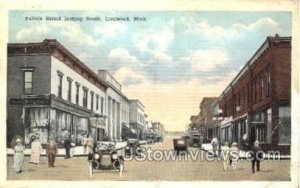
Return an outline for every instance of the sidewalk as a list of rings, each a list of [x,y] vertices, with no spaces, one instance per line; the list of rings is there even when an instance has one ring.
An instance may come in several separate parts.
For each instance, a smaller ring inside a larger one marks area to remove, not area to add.
[[[211,154],[213,154],[212,145],[208,143],[206,144],[202,144],[202,145],[201,149]],[[241,150],[239,150],[239,157],[243,159],[246,159],[247,153],[247,151]],[[266,153],[265,152],[264,158],[271,159],[275,158],[274,157],[274,155]],[[277,156],[281,159],[289,159],[292,157],[289,155],[279,155],[281,156]],[[221,146],[221,150],[223,147],[225,146]]]
[[[77,146],[74,148],[74,152],[73,157],[87,156],[89,154],[85,153],[84,152],[84,147],[82,146]],[[59,148],[58,151],[57,156],[60,157],[64,157],[65,155],[65,148]],[[121,148],[125,147],[127,143],[125,142],[119,142],[118,144],[117,142],[116,148]],[[7,148],[6,151],[7,151],[7,155],[13,155],[14,153],[13,149],[11,148]],[[27,148],[24,152],[25,156],[27,156],[31,154],[31,149]],[[44,147],[41,153],[41,156],[46,156],[46,150]]]
[[[75,151],[73,156],[76,157],[83,156],[87,156],[87,153],[84,153],[84,147],[82,146],[78,146],[74,148]],[[65,149],[63,148],[59,148],[58,151],[57,156],[60,157],[60,156],[63,157],[65,156]],[[14,153],[13,149],[11,148],[7,148],[7,155],[13,155]],[[31,149],[25,149],[24,154],[26,155],[24,156],[29,156],[31,153]],[[46,156],[46,149],[43,149],[41,153],[41,156]]]

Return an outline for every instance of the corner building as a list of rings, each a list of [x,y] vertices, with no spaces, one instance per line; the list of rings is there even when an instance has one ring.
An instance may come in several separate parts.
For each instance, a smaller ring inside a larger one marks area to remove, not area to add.
[[[59,144],[70,134],[76,143],[80,145],[84,134],[90,134],[96,140],[102,140],[105,133],[106,126],[105,103],[106,91],[108,87],[106,83],[99,79],[98,75],[91,70],[74,55],[56,40],[49,40],[47,39],[42,42],[34,43],[22,43],[8,44],[7,81],[7,144],[17,134],[23,136],[27,145],[30,141],[28,136],[33,133],[39,133],[42,144],[46,144],[50,136],[54,136]]]
[[[290,154],[291,134],[291,37],[281,37],[277,34],[273,37],[268,37],[262,45],[218,98],[220,108],[222,112],[223,119],[220,123],[221,133],[221,142],[236,142],[241,144],[243,135],[247,134],[251,143],[258,139],[265,151],[274,150],[278,150],[283,154]]]

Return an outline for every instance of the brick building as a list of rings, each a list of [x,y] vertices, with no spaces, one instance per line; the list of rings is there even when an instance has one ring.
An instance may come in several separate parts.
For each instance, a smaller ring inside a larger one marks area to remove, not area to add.
[[[218,99],[220,108],[222,112],[223,119],[220,123],[221,131],[221,142],[237,142],[241,144],[243,135],[247,133],[250,143],[258,139],[261,143],[264,150],[279,150],[283,153],[290,153],[291,133],[291,112],[290,108],[291,98],[291,37],[281,37],[277,34],[273,37],[268,37],[265,41],[234,79],[225,89]]]
[[[58,41],[45,39],[43,42],[33,43],[20,43],[8,44],[7,81],[7,142],[8,144],[15,135],[20,135],[25,139],[25,143],[30,143],[29,135],[35,133],[39,134],[42,144],[46,144],[50,136],[55,136],[56,140],[60,143],[70,135],[77,144],[80,144],[85,134],[91,134],[95,140],[102,140],[106,127],[105,103],[107,84],[100,79],[97,74],[91,70],[62,45]]]
[[[200,114],[199,112],[200,127],[205,127],[205,137],[204,137],[206,141],[210,141],[212,139],[213,135],[213,115],[214,109],[212,105],[217,99],[217,97],[204,97],[201,102],[200,105]]]
[[[204,140],[205,142],[209,142],[212,139],[213,135],[213,131],[214,119],[213,121],[214,115],[214,109],[213,104],[217,99],[217,97],[204,97],[200,103],[199,108],[200,111],[198,115],[192,115],[190,118],[191,123],[190,123],[188,132],[195,132],[195,131],[199,133],[204,136]]]

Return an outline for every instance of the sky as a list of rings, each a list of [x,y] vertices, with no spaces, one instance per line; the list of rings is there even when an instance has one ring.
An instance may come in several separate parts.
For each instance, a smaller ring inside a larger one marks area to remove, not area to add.
[[[9,43],[40,42],[46,39],[56,39],[96,73],[98,69],[107,69],[122,85],[122,92],[130,99],[139,99],[144,105],[149,120],[159,121],[164,125],[166,130],[173,131],[183,131],[190,122],[190,116],[199,114],[199,105],[203,97],[218,97],[246,63],[250,59],[265,40],[267,36],[273,36],[277,33],[281,36],[291,36],[292,21],[290,12],[267,12],[209,11],[26,11],[9,11]],[[111,21],[117,17],[130,19],[125,21]],[[60,17],[60,20],[46,20],[46,17]],[[101,19],[92,21],[86,19],[88,17],[95,17]],[[42,20],[25,19],[39,16]],[[133,19],[139,17],[139,21]],[[69,20],[73,18],[83,18]]]

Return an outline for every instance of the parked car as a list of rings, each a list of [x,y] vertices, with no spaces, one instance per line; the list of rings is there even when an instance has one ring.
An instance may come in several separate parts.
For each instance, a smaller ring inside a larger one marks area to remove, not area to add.
[[[200,139],[200,133],[192,133],[190,139],[190,146],[195,147],[199,147]]]
[[[124,170],[124,155],[122,151],[125,148],[116,148],[116,143],[110,142],[98,142],[94,148],[93,153],[89,154],[88,158],[89,162],[89,168],[90,176],[93,176],[94,172],[98,170],[113,170],[118,172],[121,176]]]
[[[131,138],[132,139],[127,139],[127,145],[125,149],[125,155],[128,156],[132,156],[130,155],[136,156],[140,156],[140,155],[142,151],[141,146],[140,148],[140,143],[139,139]]]
[[[146,141],[147,144],[151,144],[154,143],[154,140],[150,138],[149,137]]]
[[[175,152],[177,152],[178,155],[180,152],[185,153],[183,152],[187,152],[188,146],[188,141],[184,138],[176,138],[178,139],[173,139],[173,143]]]

